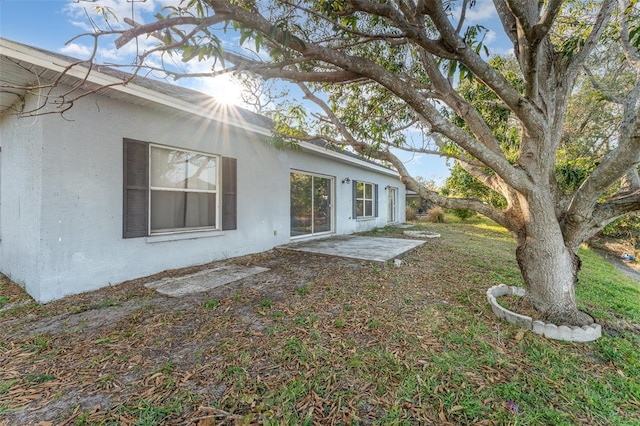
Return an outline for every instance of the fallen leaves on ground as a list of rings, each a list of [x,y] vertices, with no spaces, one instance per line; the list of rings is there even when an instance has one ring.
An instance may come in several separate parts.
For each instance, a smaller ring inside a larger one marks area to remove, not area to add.
[[[213,265],[173,271],[70,297],[42,306],[30,302],[18,287],[3,279],[2,291],[17,305],[0,313],[0,323],[5,337],[0,344],[0,424],[45,424],[66,425],[99,423],[136,424],[189,424],[208,425],[294,422],[325,425],[373,423],[392,413],[416,424],[493,424],[487,419],[466,417],[465,402],[458,399],[472,387],[477,392],[507,381],[522,367],[516,356],[506,354],[523,340],[523,335],[503,331],[508,327],[493,317],[483,295],[489,285],[485,271],[447,257],[452,254],[446,240],[432,240],[403,260],[402,267],[305,253],[276,250],[226,261],[233,264],[266,267],[269,271],[202,293],[173,299],[145,288],[144,283],[166,277],[192,273]],[[446,363],[433,361],[463,347],[472,353],[474,345],[485,345],[502,360],[497,365],[482,364],[466,372],[446,368]],[[458,324],[457,309],[464,310],[490,331],[481,342],[462,342],[455,348],[444,337],[472,324]],[[504,400],[485,398],[483,411],[514,411]]]

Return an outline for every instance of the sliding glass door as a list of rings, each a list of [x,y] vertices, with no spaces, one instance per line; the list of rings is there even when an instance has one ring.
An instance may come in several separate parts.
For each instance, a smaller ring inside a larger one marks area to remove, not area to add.
[[[334,179],[330,177],[300,172],[292,172],[290,179],[291,227],[291,237],[295,237],[332,232],[333,230],[333,193]]]
[[[393,187],[388,187],[388,222],[393,223],[397,222],[398,218],[398,204],[397,206],[398,198],[398,189]]]

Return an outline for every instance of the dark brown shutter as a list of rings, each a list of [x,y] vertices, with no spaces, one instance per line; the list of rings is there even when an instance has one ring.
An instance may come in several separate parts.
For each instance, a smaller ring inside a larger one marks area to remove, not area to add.
[[[221,184],[222,190],[222,222],[221,226],[222,230],[233,230],[237,229],[237,160],[234,158],[222,157],[222,180]]]
[[[374,184],[374,195],[373,193],[374,199],[373,201],[374,205],[374,216],[377,217],[378,217],[378,184]]]
[[[124,139],[123,168],[124,175],[123,180],[123,238],[146,237],[148,233],[149,167],[149,143],[127,139]]]

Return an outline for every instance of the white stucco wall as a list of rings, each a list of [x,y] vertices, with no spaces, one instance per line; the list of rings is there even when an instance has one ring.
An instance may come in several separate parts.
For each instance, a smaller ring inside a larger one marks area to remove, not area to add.
[[[20,120],[9,114],[2,114],[0,118],[0,146],[2,151],[0,157],[0,261],[1,271],[21,285],[26,286],[26,290],[36,298],[40,298],[39,288],[38,284],[41,272],[39,265],[40,251],[40,234],[42,211],[42,128],[43,120],[38,117],[31,117]],[[26,107],[33,107],[30,103]]]
[[[32,126],[33,119],[2,118],[2,199],[0,216],[2,232],[0,270],[24,286],[36,300],[43,302],[166,270],[267,250],[290,241],[289,175],[291,168],[335,177],[336,234],[345,234],[387,225],[387,184],[398,188],[398,221],[404,221],[404,189],[396,177],[383,175],[315,154],[278,150],[270,146],[264,137],[175,111],[157,111],[103,97],[93,96],[77,103],[63,118],[57,115],[40,116]],[[238,160],[238,207],[237,230],[122,239],[123,153],[123,137],[232,157]],[[379,184],[379,218],[359,222],[352,218],[351,186],[340,182],[347,176],[351,179],[373,182]]]

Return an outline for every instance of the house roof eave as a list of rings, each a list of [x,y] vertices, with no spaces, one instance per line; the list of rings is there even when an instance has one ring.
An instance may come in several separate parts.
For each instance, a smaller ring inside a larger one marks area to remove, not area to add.
[[[358,167],[371,170],[381,174],[385,174],[390,176],[397,177],[397,171],[385,167],[359,158],[349,156],[342,152],[338,152],[304,141],[303,141],[298,144],[305,150],[337,160],[342,162],[349,163]]]
[[[129,74],[106,67],[97,65],[89,71],[84,61],[51,52],[2,38],[0,38],[0,114],[14,105],[17,99],[25,95],[29,86],[33,86],[45,71],[50,71],[47,79],[51,80],[51,73],[57,76],[64,73],[70,79],[88,82],[87,90],[109,86],[108,92],[102,91],[103,95],[131,101],[139,100],[160,106],[167,107],[246,130],[267,137],[273,136],[269,120],[250,111],[235,107],[211,107],[213,100],[209,95],[163,82],[140,77],[124,84],[124,80]],[[308,152],[389,176],[397,177],[397,171],[367,160],[347,151],[332,149],[324,140],[323,143],[300,142],[300,146]],[[179,95],[183,91],[188,93],[182,99]],[[208,102],[209,107],[201,105]],[[25,89],[19,90],[20,85]],[[13,88],[7,91],[8,86]]]
[[[68,76],[100,87],[109,86],[114,91],[123,95],[142,99],[156,104],[166,106],[209,119],[218,121],[236,127],[249,130],[262,135],[271,136],[271,128],[252,123],[233,113],[234,108],[206,108],[140,85],[134,81],[124,84],[122,79],[94,69],[89,72],[87,66],[81,66],[82,61],[75,61],[9,40],[0,38],[0,55],[17,61],[26,63],[36,67],[41,70],[48,70],[58,73],[64,73]],[[29,79],[25,78],[22,82],[26,86],[34,83]],[[2,107],[6,109],[11,106],[6,104]]]

